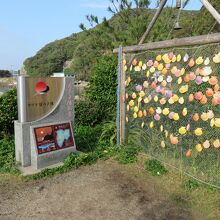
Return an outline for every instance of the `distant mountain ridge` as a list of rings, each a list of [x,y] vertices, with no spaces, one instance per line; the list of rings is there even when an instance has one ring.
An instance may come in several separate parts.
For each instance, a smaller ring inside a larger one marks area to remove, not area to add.
[[[120,45],[127,46],[137,44],[144,32],[152,17],[155,12],[153,9],[133,9],[126,12],[124,11],[114,16],[108,21],[103,21],[102,23],[91,29],[83,31],[60,40],[57,40],[48,44],[38,51],[36,55],[27,59],[24,63],[26,72],[32,76],[47,76],[54,72],[61,72],[64,68],[65,73],[70,74],[74,73],[78,79],[89,80],[90,75],[90,71],[96,62],[98,57],[103,55],[112,53],[112,50]],[[203,8],[199,11],[181,11],[180,18],[180,23],[183,29],[176,31],[172,28],[176,20],[177,10],[169,8],[165,8],[158,20],[146,42],[170,39],[181,37],[195,36],[203,34],[220,32],[220,26],[209,13],[206,9]],[[212,0],[213,4],[219,12],[220,10],[220,0]]]

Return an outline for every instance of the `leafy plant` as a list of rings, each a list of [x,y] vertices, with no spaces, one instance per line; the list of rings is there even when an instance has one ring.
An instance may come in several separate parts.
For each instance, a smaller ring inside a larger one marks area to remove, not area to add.
[[[114,146],[116,143],[117,135],[117,131],[116,122],[114,121],[111,121],[104,123],[102,127],[102,132],[100,137],[100,141],[107,141],[105,142],[111,145],[109,146]]]
[[[163,165],[162,165],[160,161],[154,159],[152,160],[147,160],[145,164],[145,169],[149,171],[154,176],[158,176],[163,175],[167,173],[167,171]]]

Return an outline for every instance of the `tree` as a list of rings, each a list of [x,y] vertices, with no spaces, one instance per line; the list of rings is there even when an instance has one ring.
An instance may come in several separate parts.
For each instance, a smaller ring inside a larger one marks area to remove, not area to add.
[[[139,9],[148,8],[151,2],[150,0],[108,0],[110,1],[110,5],[107,8],[108,11],[114,15],[118,14],[118,15],[122,20],[127,21],[128,21],[128,17],[130,13],[131,14],[134,15],[135,13],[138,17],[140,15],[138,11],[134,11],[129,9],[135,8]],[[99,24],[99,20],[97,16],[93,15],[86,15],[86,18],[92,28],[94,25]],[[86,27],[82,22],[79,26],[83,31],[88,29]],[[104,16],[103,21],[107,20]],[[125,13],[120,13],[123,12]]]
[[[86,31],[87,29],[83,23],[80,23],[79,27],[82,31]]]
[[[11,75],[10,71],[6,70],[0,70],[0,78],[3,77],[11,77]]]
[[[110,0],[111,5],[108,7],[108,11],[114,14],[118,13],[122,11],[128,10],[132,8],[134,2],[136,8],[148,8],[150,4],[150,0],[136,0],[132,1],[126,0]]]
[[[146,29],[146,25],[150,22],[155,12],[155,10],[144,8],[134,8],[135,6],[134,1],[131,7],[133,8],[122,11],[118,14],[116,14],[110,19],[103,18],[101,23],[93,28],[87,30],[85,26],[82,26],[85,31],[81,32],[51,43],[42,48],[34,57],[28,58],[25,62],[25,68],[28,74],[33,76],[48,75],[52,74],[55,71],[62,71],[63,65],[67,60],[71,61],[71,65],[67,71],[75,74],[82,79],[90,80],[91,70],[97,62],[97,58],[107,54],[111,54],[112,50],[120,45],[124,46],[135,45],[140,39]],[[147,40],[150,42],[176,38],[193,36],[211,33],[216,33],[220,32],[220,26],[211,15],[206,8],[203,7],[200,11],[195,11],[181,10],[180,22],[183,29],[176,31],[172,30],[176,19],[176,9],[167,6],[160,15]],[[220,11],[220,0],[210,0],[210,2],[217,11]]]

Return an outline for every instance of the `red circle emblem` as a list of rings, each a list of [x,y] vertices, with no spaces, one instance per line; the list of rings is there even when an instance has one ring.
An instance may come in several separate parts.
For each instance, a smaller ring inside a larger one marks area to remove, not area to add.
[[[48,85],[47,87],[46,83],[42,82],[37,82],[39,83],[36,83],[35,87],[35,91],[38,93],[45,93],[48,89]]]

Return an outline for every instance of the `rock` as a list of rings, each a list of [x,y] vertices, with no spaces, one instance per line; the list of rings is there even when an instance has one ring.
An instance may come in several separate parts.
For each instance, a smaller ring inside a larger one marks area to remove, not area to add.
[[[42,185],[38,187],[38,191],[40,192],[44,190],[46,188],[44,187],[46,186]]]

